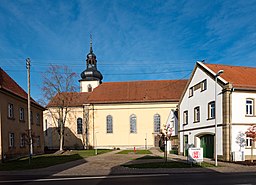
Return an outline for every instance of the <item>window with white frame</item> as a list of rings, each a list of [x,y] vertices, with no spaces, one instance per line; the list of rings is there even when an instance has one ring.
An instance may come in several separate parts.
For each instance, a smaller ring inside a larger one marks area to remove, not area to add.
[[[8,118],[14,118],[14,108],[13,104],[8,104]]]
[[[183,114],[183,125],[189,124],[188,123],[188,111],[184,111]]]
[[[106,129],[107,133],[113,133],[113,119],[111,115],[108,115],[106,118]]]
[[[19,112],[20,113],[19,116],[20,114],[19,119],[20,121],[24,121],[24,108],[20,107]]]
[[[249,137],[246,137],[246,147],[252,147],[253,141],[253,139]]]
[[[132,114],[130,117],[130,133],[137,133],[136,122],[137,122],[136,115]]]
[[[82,134],[82,118],[78,118],[77,121],[77,134]]]
[[[254,103],[253,99],[246,99],[246,115],[252,116],[253,115],[253,111]]]
[[[215,117],[215,101],[213,101],[209,103],[208,106],[208,119],[214,119]]]
[[[207,88],[207,80],[206,79],[202,81],[201,84],[201,91],[205,91]]]
[[[198,106],[199,107],[195,107],[194,110],[194,122],[199,122],[200,120],[200,107]]]
[[[161,119],[159,114],[155,114],[154,117],[154,132],[159,133],[160,131]]]
[[[20,147],[25,147],[25,134],[21,134],[20,137]]]
[[[14,133],[9,133],[9,147],[12,148],[14,147]]]

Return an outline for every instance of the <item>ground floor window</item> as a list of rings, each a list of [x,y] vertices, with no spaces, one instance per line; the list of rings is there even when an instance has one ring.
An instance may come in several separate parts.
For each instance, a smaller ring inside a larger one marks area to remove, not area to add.
[[[9,147],[13,148],[14,146],[14,133],[9,133]]]
[[[246,140],[246,147],[252,147],[253,142],[252,138],[247,137]]]

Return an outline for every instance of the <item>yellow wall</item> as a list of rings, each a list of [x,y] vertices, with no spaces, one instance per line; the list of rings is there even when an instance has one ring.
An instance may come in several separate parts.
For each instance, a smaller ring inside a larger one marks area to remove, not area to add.
[[[84,135],[82,134],[77,134],[77,118],[80,118],[79,117],[83,119],[83,108],[81,107],[70,107],[72,108],[68,108],[67,118],[65,123],[64,140],[64,144],[65,148],[73,148],[71,149],[77,148],[82,149],[85,143]],[[44,111],[44,123],[45,141],[45,145],[50,149],[59,149],[59,135],[57,131],[58,121],[57,123],[58,116],[57,109],[55,108],[51,108],[48,110]],[[46,124],[46,119],[47,121],[47,127]]]
[[[154,146],[154,137],[158,134],[154,132],[154,115],[158,113],[161,117],[161,127],[166,124],[169,114],[172,109],[176,110],[177,103],[164,103],[160,102],[158,103],[130,103],[108,104],[97,104],[78,107],[73,107],[69,108],[67,119],[65,124],[64,147],[69,149],[86,148],[86,135],[85,131],[86,125],[85,112],[88,111],[88,147],[107,148],[131,148],[135,147],[140,148],[145,148],[145,144],[148,148]],[[53,119],[51,112],[57,117],[56,108],[52,108],[44,112],[44,130],[46,131],[45,121],[47,118],[47,134],[45,137],[45,145],[50,149],[59,149],[59,135],[56,129],[57,121]],[[135,114],[137,118],[137,133],[130,133],[130,115]],[[106,133],[106,116],[111,115],[113,119],[113,133]],[[77,134],[77,118],[80,117],[83,119],[83,134]]]
[[[94,129],[94,133],[91,129],[90,141],[91,145],[96,146],[96,144],[98,148],[104,148],[108,147],[113,148],[134,148],[132,147],[144,148],[145,146],[150,147],[154,147],[154,136],[157,134],[154,134],[154,115],[158,113],[161,117],[161,128],[165,125],[168,118],[169,114],[172,109],[176,110],[177,103],[128,103],[126,104],[98,104],[91,106],[90,111],[90,128]],[[130,133],[130,115],[135,114],[137,118],[137,133]],[[106,119],[107,115],[111,115],[113,119],[113,133],[106,133]]]
[[[0,105],[1,124],[0,144],[1,142],[0,160],[4,155],[8,158],[15,158],[15,157],[28,155],[29,152],[28,143],[25,144],[25,148],[20,146],[20,138],[21,134],[28,134],[27,108],[27,101],[18,97],[5,92],[0,91],[0,98],[1,102]],[[31,109],[33,113],[32,131],[32,135],[36,137],[40,136],[40,146],[33,146],[33,153],[35,154],[44,153],[44,140],[42,120],[43,118],[43,113],[42,108],[40,108],[31,103]],[[13,104],[14,108],[14,118],[12,119],[8,118],[8,103]],[[24,112],[25,116],[24,121],[19,121],[19,111],[20,107],[24,108]],[[9,133],[14,133],[14,147],[9,147]],[[40,124],[36,124],[36,114],[39,113],[40,119]]]

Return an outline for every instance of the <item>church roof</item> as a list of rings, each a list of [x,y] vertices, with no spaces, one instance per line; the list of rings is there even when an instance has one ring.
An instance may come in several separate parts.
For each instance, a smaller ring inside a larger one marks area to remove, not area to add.
[[[91,93],[92,92],[63,92],[55,95],[51,100],[46,107],[66,106],[69,107],[78,107],[83,105],[84,104],[88,103],[88,98],[90,97]],[[65,101],[62,101],[63,100]]]
[[[154,80],[150,81],[142,81],[120,82],[106,82],[101,84],[91,92],[75,92],[61,93],[56,95],[49,103],[46,107],[52,107],[60,105],[61,101],[65,106],[76,107],[84,105],[82,104],[94,103],[92,104],[103,103],[120,103],[157,102],[178,102],[186,84],[188,80]],[[62,99],[66,100],[63,103]]]
[[[19,86],[5,71],[1,68],[0,69],[0,89],[1,89],[8,92],[9,93],[14,94],[14,95],[26,100],[28,95],[27,94],[24,90],[24,89]],[[31,98],[31,102],[42,108],[44,108],[36,102],[36,101]]]
[[[149,81],[141,81],[119,82],[107,82],[100,85],[92,91],[93,92],[89,98],[89,102],[94,103],[118,103],[123,102],[121,103],[140,102],[148,102],[171,101],[179,101],[181,95],[185,87],[187,80],[153,80]]]
[[[204,64],[204,65],[215,73],[216,73],[220,70],[224,70],[224,72],[220,77],[224,79],[226,81],[230,83],[236,88],[250,89],[255,90],[256,88],[256,68],[250,67],[238,66],[234,66],[215,64]]]

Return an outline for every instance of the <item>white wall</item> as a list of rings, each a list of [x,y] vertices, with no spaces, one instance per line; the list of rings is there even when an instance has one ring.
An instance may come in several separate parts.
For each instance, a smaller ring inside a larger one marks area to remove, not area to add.
[[[100,83],[99,81],[85,81],[81,80],[80,83],[80,92],[88,92],[88,85],[91,85],[92,89],[92,90],[97,87]]]
[[[256,100],[256,93],[248,92],[250,91],[244,92],[239,91],[241,92],[235,90],[232,94],[232,142],[232,152],[235,151],[239,151],[240,149],[240,148],[238,144],[236,143],[239,132],[245,133],[249,127],[253,124],[256,124],[255,107],[255,103],[256,101],[254,101],[254,116],[246,116],[246,99],[248,98]],[[247,147],[243,147],[241,150],[245,152],[245,155],[251,155],[251,149]],[[254,152],[256,155],[256,150]]]
[[[242,92],[236,92],[236,89],[232,94],[232,122],[235,123],[247,123],[249,124],[256,123],[256,116],[246,116],[246,99],[249,98],[254,99],[254,105],[256,102],[256,93]],[[255,113],[255,104],[254,106],[254,115]]]
[[[214,127],[215,123],[215,119],[208,120],[208,103],[215,100],[215,80],[209,77],[205,72],[198,68],[196,68],[195,72],[186,91],[184,96],[181,100],[180,105],[180,130],[192,129],[184,132],[180,132],[180,152],[183,152],[183,135],[188,135],[188,140],[189,144],[194,144],[200,146],[199,140],[195,137],[200,136],[200,134],[205,135],[206,133],[211,134],[215,134],[215,129]],[[217,124],[222,124],[222,96],[221,91],[222,93],[222,88],[218,83],[217,88],[217,111],[216,115],[217,119]],[[207,81],[207,89],[201,92],[200,88],[194,92],[192,97],[189,97],[189,88],[206,79]],[[218,143],[218,155],[222,155],[223,152],[222,147],[222,128],[218,127],[217,131]],[[198,106],[200,107],[200,122],[194,123],[194,108]],[[183,125],[184,121],[183,120],[183,112],[187,110],[188,112],[188,125]],[[191,130],[196,128],[198,130]],[[202,128],[206,126],[208,128]]]

